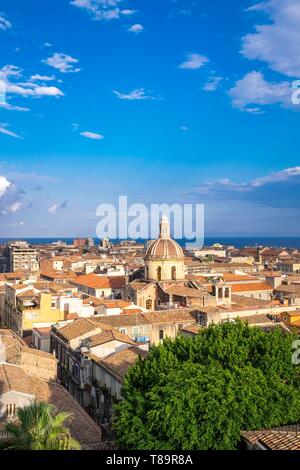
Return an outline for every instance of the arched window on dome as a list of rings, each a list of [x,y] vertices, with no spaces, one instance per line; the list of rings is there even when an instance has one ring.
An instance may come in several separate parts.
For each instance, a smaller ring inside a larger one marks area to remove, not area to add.
[[[174,265],[171,269],[171,278],[172,280],[176,280],[176,268]]]
[[[161,276],[162,272],[161,271],[161,267],[158,267],[157,270],[157,280],[160,281],[161,281]]]

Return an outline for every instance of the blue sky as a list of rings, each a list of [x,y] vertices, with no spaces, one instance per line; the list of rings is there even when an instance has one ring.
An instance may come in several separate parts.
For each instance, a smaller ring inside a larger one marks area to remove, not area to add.
[[[97,205],[103,202],[115,202],[119,195],[127,195],[130,203],[205,203],[205,231],[207,236],[300,236],[299,214],[300,184],[299,142],[300,104],[292,101],[292,93],[298,98],[296,80],[300,79],[300,5],[298,0],[272,0],[259,3],[249,0],[153,0],[42,0],[0,0],[0,82],[5,83],[6,100],[0,95],[0,237],[59,236],[95,235]]]

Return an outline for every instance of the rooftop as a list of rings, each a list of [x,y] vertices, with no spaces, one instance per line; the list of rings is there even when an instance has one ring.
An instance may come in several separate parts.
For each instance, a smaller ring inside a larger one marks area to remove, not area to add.
[[[51,403],[60,411],[64,410],[70,412],[74,418],[68,424],[72,436],[80,442],[83,446],[88,445],[96,445],[101,443],[102,439],[101,431],[93,421],[86,413],[72,396],[60,385],[56,383],[32,377],[26,374],[22,368],[18,366],[10,364],[0,364],[0,395],[9,391],[13,391],[32,396],[39,402],[43,401]]]
[[[145,351],[140,349],[135,346],[132,346],[128,348],[116,353],[110,355],[103,359],[99,359],[98,357],[91,355],[90,357],[98,364],[103,367],[115,377],[118,381],[122,382],[129,368],[135,364],[139,358],[145,358],[149,354]]]

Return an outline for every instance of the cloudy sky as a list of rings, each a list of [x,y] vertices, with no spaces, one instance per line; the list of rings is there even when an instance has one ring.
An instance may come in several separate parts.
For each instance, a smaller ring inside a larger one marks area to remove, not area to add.
[[[257,3],[250,0],[119,0],[0,0],[0,237],[94,236],[97,222],[96,209],[99,203],[116,202],[119,195],[127,195],[130,203],[205,203],[205,230],[207,236],[300,236],[300,178],[299,137],[300,115],[300,34],[300,0],[268,0]]]

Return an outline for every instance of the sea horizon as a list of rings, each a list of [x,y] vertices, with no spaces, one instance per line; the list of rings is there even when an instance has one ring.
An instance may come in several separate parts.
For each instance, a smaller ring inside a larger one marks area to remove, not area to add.
[[[224,245],[231,245],[240,248],[248,246],[267,246],[277,248],[300,248],[300,237],[283,236],[279,237],[257,236],[246,237],[238,236],[206,236],[204,240],[204,246],[211,246],[216,243]],[[4,237],[0,238],[0,244],[4,244],[10,241],[21,240],[26,241],[30,244],[35,245],[52,244],[60,241],[64,242],[68,245],[71,245],[75,239],[79,238],[80,239],[90,238],[94,240],[95,244],[99,243],[100,239],[96,237],[58,237]],[[191,244],[191,240],[181,239],[175,239],[181,246],[185,246],[187,244]],[[112,244],[124,241],[129,241],[133,239],[127,238],[129,239],[111,239]],[[148,239],[136,239],[136,243],[144,243],[148,241]],[[197,248],[196,244],[194,248]]]

